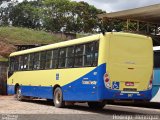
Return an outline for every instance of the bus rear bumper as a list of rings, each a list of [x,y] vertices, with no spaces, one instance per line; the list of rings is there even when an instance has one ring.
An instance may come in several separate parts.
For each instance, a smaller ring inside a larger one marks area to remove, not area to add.
[[[141,91],[131,92],[133,91],[126,91],[112,90],[107,90],[108,92],[107,93],[109,94],[105,94],[105,98],[103,99],[118,100],[145,100],[149,101],[151,98],[152,97],[151,90]]]

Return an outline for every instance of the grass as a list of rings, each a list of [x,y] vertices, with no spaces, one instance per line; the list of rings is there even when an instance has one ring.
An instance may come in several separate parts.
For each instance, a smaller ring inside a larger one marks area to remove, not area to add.
[[[49,33],[42,31],[38,31],[31,29],[16,27],[0,27],[0,40],[4,40],[2,41],[12,44],[49,44],[62,41],[61,39],[56,37],[57,36],[54,36]]]
[[[44,31],[38,31],[31,29],[16,27],[0,27],[0,58],[0,62],[3,61],[7,61],[6,55],[7,57],[10,53],[15,51],[16,50],[14,45],[26,45],[43,44],[50,44],[58,42],[65,40],[66,39],[55,36],[50,33],[48,33]]]

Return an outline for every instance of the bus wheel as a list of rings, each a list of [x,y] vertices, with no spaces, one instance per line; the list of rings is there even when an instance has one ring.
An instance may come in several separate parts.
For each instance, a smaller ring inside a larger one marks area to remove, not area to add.
[[[88,102],[88,106],[93,109],[104,109],[102,108],[106,105],[105,104],[104,102]]]
[[[63,95],[62,91],[60,87],[57,87],[54,91],[54,103],[55,107],[60,108],[64,107],[65,106],[65,102],[63,100]]]
[[[21,88],[18,86],[16,89],[16,97],[18,101],[22,101],[23,99],[22,93],[21,92]]]

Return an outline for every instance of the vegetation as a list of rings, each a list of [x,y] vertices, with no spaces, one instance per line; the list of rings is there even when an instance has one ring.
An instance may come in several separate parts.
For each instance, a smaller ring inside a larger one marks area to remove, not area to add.
[[[124,26],[122,22],[117,20],[104,22],[104,24],[102,24],[100,19],[97,16],[97,15],[105,12],[85,2],[81,1],[82,2],[77,2],[69,0],[34,0],[30,1],[26,0],[20,3],[14,0],[1,0],[0,3],[0,56],[6,57],[12,52],[16,50],[14,44],[47,44],[51,43],[58,42],[62,39],[54,36],[49,33],[54,32],[60,32],[77,33],[77,37],[81,37],[89,34],[85,33],[90,33],[92,34],[98,32],[102,27],[106,31],[110,31],[114,30],[121,31]],[[7,2],[7,6],[2,4],[3,2]]]
[[[31,29],[16,27],[0,27],[0,35],[1,41],[3,37],[3,41],[6,42],[7,42],[11,44],[46,44],[53,43],[61,41],[61,39],[56,37],[49,33],[42,31],[38,31]]]
[[[15,45],[26,44],[24,45],[31,44],[49,44],[62,41],[62,38],[58,38],[58,37],[52,35],[52,34],[42,31],[36,31],[32,29],[25,28],[13,27],[0,27],[0,61],[6,61],[9,54],[15,51],[16,51],[16,49]]]
[[[61,31],[66,32],[79,32],[90,33],[97,32],[95,31],[99,28],[100,22],[100,21],[97,16],[97,14],[99,14],[103,12],[103,11],[98,9],[93,6],[92,6],[85,2],[77,2],[69,0],[39,0],[29,1],[25,0],[21,3],[10,2],[7,7],[1,7],[0,10],[0,20],[1,26],[5,26],[10,25],[18,27],[23,27],[35,29],[40,30],[44,30],[57,32]]]

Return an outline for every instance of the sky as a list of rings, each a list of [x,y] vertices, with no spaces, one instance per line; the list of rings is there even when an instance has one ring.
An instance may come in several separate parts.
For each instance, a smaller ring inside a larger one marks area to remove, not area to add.
[[[95,6],[95,7],[103,10],[107,12],[111,12],[120,11],[122,10],[135,8],[140,7],[151,5],[156,4],[160,4],[160,0],[71,0],[74,1],[84,1],[90,4]],[[19,0],[20,2],[24,0]]]
[[[156,4],[160,4],[160,0],[73,0],[76,1],[84,1],[92,5],[94,5],[94,6],[107,12],[111,12],[120,11],[122,10],[135,8],[145,6]]]

